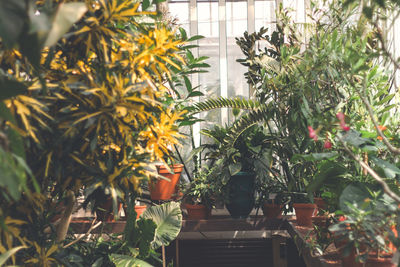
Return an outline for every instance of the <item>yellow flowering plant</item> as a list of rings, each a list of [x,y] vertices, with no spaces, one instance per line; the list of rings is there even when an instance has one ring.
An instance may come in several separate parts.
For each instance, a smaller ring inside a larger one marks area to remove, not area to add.
[[[173,105],[165,104],[171,95],[166,83],[180,75],[187,60],[185,44],[190,39],[163,23],[154,20],[155,14],[140,8],[140,3],[128,0],[44,1],[19,1],[15,4],[23,6],[29,2],[30,8],[22,8],[21,12],[36,12],[38,18],[48,22],[47,28],[33,33],[35,42],[28,50],[21,42],[16,50],[13,46],[20,41],[0,32],[3,41],[0,45],[0,86],[2,90],[11,84],[16,92],[2,91],[0,117],[2,124],[0,131],[5,133],[6,139],[16,136],[20,143],[11,141],[13,152],[21,155],[40,188],[35,189],[42,196],[39,200],[31,201],[26,197],[12,201],[2,198],[1,218],[11,217],[26,222],[25,231],[18,232],[18,237],[31,239],[24,243],[30,248],[20,250],[16,264],[51,264],[60,246],[55,244],[53,240],[64,240],[68,222],[57,225],[56,234],[47,226],[54,213],[54,203],[66,199],[67,211],[61,216],[70,218],[75,197],[82,188],[87,189],[87,195],[97,189],[108,190],[116,203],[117,194],[122,197],[138,190],[141,182],[151,176],[151,162],[163,160],[170,152],[169,146],[177,144],[182,136],[178,131],[177,123],[181,120],[184,113]],[[53,35],[54,28],[47,14],[55,15],[53,24],[62,23],[64,30]],[[12,244],[4,247],[3,252],[23,243],[14,237]],[[21,28],[20,37],[27,42],[32,36]],[[31,258],[33,251],[40,256],[40,262]],[[34,189],[34,182],[28,181],[27,186]],[[72,19],[66,24],[69,14]],[[3,28],[12,27],[7,24]],[[36,23],[33,16],[32,23]]]

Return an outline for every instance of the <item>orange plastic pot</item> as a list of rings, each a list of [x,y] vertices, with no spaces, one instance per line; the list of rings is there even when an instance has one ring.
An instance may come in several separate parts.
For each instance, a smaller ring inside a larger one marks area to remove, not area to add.
[[[276,204],[264,203],[262,210],[263,210],[264,216],[268,219],[278,218],[282,218],[282,212],[283,206],[281,205]]]
[[[311,203],[294,203],[293,206],[295,210],[296,215],[297,225],[301,226],[312,227],[312,217],[317,206],[315,204]]]
[[[185,204],[185,205],[188,215],[187,219],[192,220],[197,220],[208,219],[211,214],[211,210],[204,205],[199,204],[193,205],[189,204]]]
[[[177,164],[170,167],[174,173],[170,173],[166,167],[161,165],[157,166],[158,173],[170,180],[161,179],[154,181],[150,182],[150,196],[152,200],[168,200],[172,198],[176,194],[177,190],[176,189],[181,173],[183,169],[183,164]]]

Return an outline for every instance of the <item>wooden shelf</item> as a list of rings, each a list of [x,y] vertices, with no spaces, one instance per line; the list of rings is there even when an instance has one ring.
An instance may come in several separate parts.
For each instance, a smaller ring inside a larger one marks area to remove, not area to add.
[[[340,257],[334,246],[332,247],[327,255],[317,256],[313,254],[306,241],[313,229],[311,228],[297,226],[293,216],[285,216],[281,219],[277,219],[269,220],[262,216],[251,216],[246,219],[233,219],[225,215],[216,215],[207,220],[183,220],[181,232],[176,241],[193,240],[214,240],[229,239],[233,240],[250,239],[266,239],[278,236],[282,238],[292,238],[302,256],[305,263],[308,267],[337,267],[341,266]],[[124,231],[126,221],[122,220],[113,222],[104,222],[91,232],[93,233],[120,233]],[[70,226],[74,233],[86,233],[92,225],[92,218],[74,218]]]

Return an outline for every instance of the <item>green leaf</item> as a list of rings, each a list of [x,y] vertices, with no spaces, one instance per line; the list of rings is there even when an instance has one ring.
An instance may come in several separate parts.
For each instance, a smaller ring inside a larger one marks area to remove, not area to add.
[[[164,204],[147,208],[144,212],[141,217],[145,219],[152,219],[156,223],[157,227],[155,233],[155,238],[152,244],[152,248],[156,249],[163,245],[166,246],[177,237],[181,229],[182,223],[182,213],[180,209],[180,204],[177,202],[169,202]]]
[[[194,91],[190,93],[187,97],[187,98],[194,97],[204,96],[204,94],[202,92],[198,91]]]
[[[188,43],[189,42],[205,38],[204,36],[200,35],[196,35],[191,37],[188,39]]]
[[[58,10],[55,16],[53,24],[51,29],[43,46],[51,46],[55,44],[64,34],[68,32],[72,25],[81,19],[81,17],[87,12],[87,8],[85,3],[62,3],[58,8]]]
[[[119,254],[112,254],[109,256],[111,261],[115,264],[116,267],[152,267],[154,266],[144,261],[131,256]]]
[[[13,153],[18,156],[24,159],[26,158],[24,143],[22,138],[15,130],[10,127],[5,131],[10,143],[10,147]],[[3,102],[0,102],[0,118],[2,118],[16,125],[16,121],[10,111]]]
[[[140,238],[138,246],[139,250],[140,256],[144,258],[147,258],[149,254],[151,245],[155,237],[155,231],[157,227],[156,223],[151,219],[146,219],[140,218],[137,222],[137,223],[139,230],[139,234]]]
[[[357,207],[361,207],[365,200],[366,199],[370,197],[370,194],[368,190],[365,185],[361,184],[351,184],[346,187],[343,191],[339,199],[339,206],[342,211],[346,212],[350,211],[349,210],[347,203],[349,203],[356,206]]]
[[[318,161],[326,159],[330,159],[331,160],[335,158],[339,155],[337,152],[326,152],[324,153],[320,153],[302,154],[296,154],[292,157],[291,162],[294,162],[300,159],[302,159],[308,161]]]
[[[187,76],[183,76],[187,91],[190,92],[192,92],[192,86],[191,82]]]
[[[26,8],[26,0],[0,0],[0,37],[7,48],[12,48],[17,41],[20,35],[23,30],[25,21],[27,17]]]
[[[20,250],[26,248],[25,246],[19,246],[14,248],[13,248],[0,255],[0,266],[2,266],[9,258]]]
[[[325,184],[327,180],[333,180],[336,178],[340,177],[346,173],[347,169],[341,164],[337,162],[331,161],[326,161],[319,165],[319,170],[315,175],[312,180],[308,185],[307,188],[307,192],[311,193],[316,192]],[[341,180],[336,180],[339,181]]]
[[[232,164],[231,164],[228,166],[230,175],[232,176],[240,172],[242,168],[242,165],[239,161],[238,163]]]
[[[1,75],[0,78],[0,101],[2,101],[11,97],[26,93],[28,89],[26,85],[18,81],[10,79],[8,77]]]
[[[147,9],[150,5],[150,0],[143,0],[142,5],[142,9],[143,11]]]
[[[400,169],[393,164],[379,158],[372,156],[369,158],[378,166],[384,171],[386,177],[392,179],[396,178],[396,175],[400,175]]]
[[[360,133],[354,130],[350,130],[348,133],[343,136],[343,141],[344,141],[356,147],[359,147],[363,145],[371,142],[370,140],[362,137]]]

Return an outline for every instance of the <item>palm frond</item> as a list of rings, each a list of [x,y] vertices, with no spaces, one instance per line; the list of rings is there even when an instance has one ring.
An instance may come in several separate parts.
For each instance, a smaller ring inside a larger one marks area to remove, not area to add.
[[[198,113],[210,110],[221,108],[231,108],[240,109],[253,110],[257,110],[260,108],[260,104],[258,101],[248,100],[240,98],[235,98],[233,99],[221,97],[220,98],[214,99],[209,99],[203,102],[196,103],[194,106],[194,113]]]
[[[240,135],[246,130],[252,126],[263,121],[267,123],[269,119],[272,115],[267,108],[267,106],[262,106],[257,109],[251,110],[250,109],[249,113],[244,115],[238,120],[233,124],[224,140],[224,144],[229,144],[229,146],[233,146]]]

